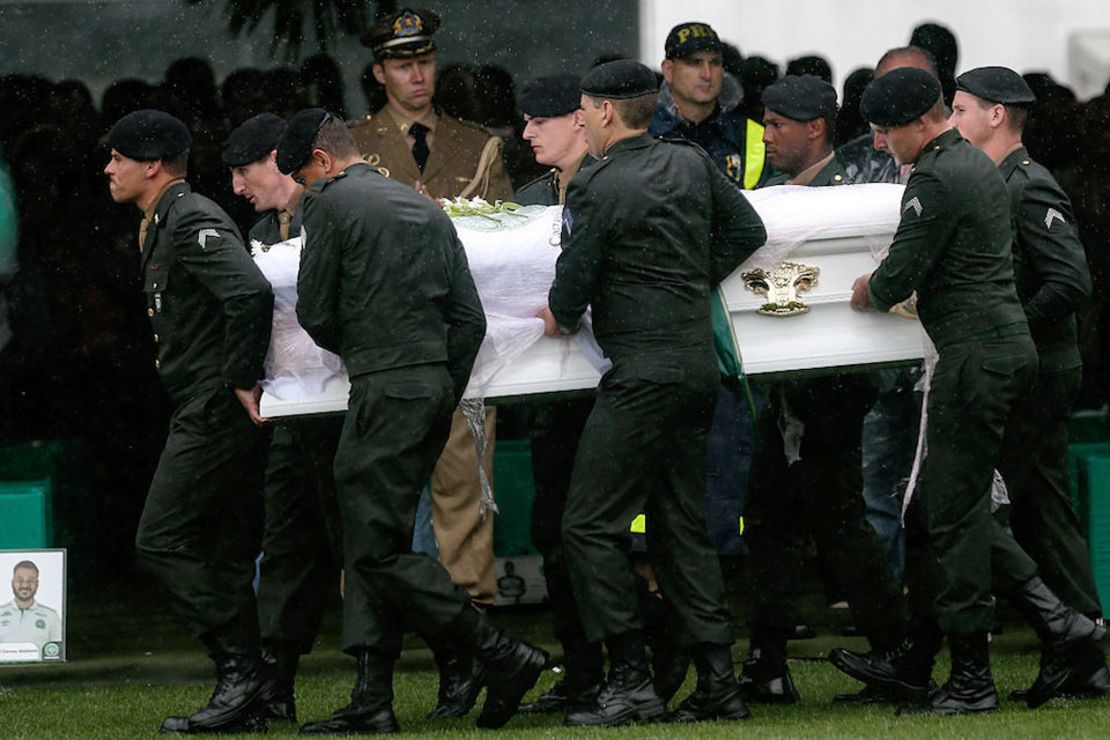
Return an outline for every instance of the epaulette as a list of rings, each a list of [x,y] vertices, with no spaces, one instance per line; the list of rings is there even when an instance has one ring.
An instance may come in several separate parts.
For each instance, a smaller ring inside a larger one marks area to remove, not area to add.
[[[676,144],[682,144],[690,146],[696,146],[695,142],[680,136],[674,136],[667,134],[665,134],[654,138],[659,141]]]
[[[373,114],[367,114],[365,117],[356,119],[350,119],[346,122],[349,129],[357,128],[363,126],[369,125],[373,118]]]
[[[523,190],[536,184],[553,177],[557,172],[557,168],[552,168],[545,173],[522,185],[518,190]]]
[[[489,138],[496,136],[485,127],[477,123],[456,117],[442,112],[440,115],[445,118],[449,118],[454,123],[460,124],[462,127],[470,129],[476,132],[480,133]]]

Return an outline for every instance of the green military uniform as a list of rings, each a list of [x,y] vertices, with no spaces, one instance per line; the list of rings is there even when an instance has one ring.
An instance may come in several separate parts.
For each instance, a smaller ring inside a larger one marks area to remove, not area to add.
[[[776,382],[767,389],[768,403],[759,416],[745,516],[745,538],[751,554],[753,646],[783,652],[787,636],[798,621],[798,590],[808,538],[815,540],[823,572],[833,578],[838,592],[846,597],[856,624],[877,649],[891,649],[900,640],[904,619],[899,588],[877,535],[865,517],[865,503],[862,495],[861,438],[864,419],[877,395],[870,377],[864,374],[839,374],[834,376]],[[835,155],[809,181],[809,186],[837,186],[845,183],[844,167]],[[791,463],[784,445],[783,432],[791,418],[802,424],[799,458]],[[786,184],[787,175],[779,175],[768,184]]]
[[[341,417],[325,416],[278,420],[273,427],[273,434],[268,451],[264,491],[265,512],[258,594],[259,619],[263,646],[280,662],[311,651],[324,612],[337,588],[341,558],[341,532],[332,466],[342,423]],[[292,212],[269,210],[250,229],[249,239],[253,247],[275,244],[301,232],[301,209],[295,206]]]
[[[591,397],[547,402],[537,406],[530,447],[535,491],[531,516],[531,540],[543,558],[543,570],[556,636],[564,646],[564,659],[568,664],[568,675],[581,683],[600,680],[602,661],[600,647],[586,639],[571,580],[569,567],[562,543],[562,525],[575,457],[582,431],[593,405]],[[561,193],[558,169],[553,169],[519,189],[514,200],[521,205],[559,205]],[[579,165],[578,171],[593,159],[587,154]]]
[[[432,134],[434,139],[422,174],[412,154],[412,143],[407,137],[408,125],[396,121],[387,106],[374,114],[348,123],[362,154],[373,166],[385,168],[389,177],[410,186],[420,180],[433,197],[481,197],[491,202],[511,199],[513,190],[501,158],[502,141],[480,126],[443,113],[437,114]]]
[[[1081,363],[1077,342],[1075,308],[1090,296],[1091,282],[1084,250],[1077,234],[1069,200],[1047,169],[1031,160],[1025,147],[1018,147],[998,165],[1007,185],[1015,228],[1014,263],[1016,285],[1039,357],[1039,374],[1031,391],[1016,401],[1013,424],[1007,428],[1000,466],[1010,497],[1009,522],[1016,540],[1036,563],[1045,582],[1067,605],[1096,618],[1102,613],[1087,550],[1071,500],[1067,456],[1067,420],[1081,381]]]
[[[485,320],[461,244],[444,212],[410,188],[385,178],[367,164],[354,164],[330,180],[317,182],[305,196],[302,214],[307,235],[298,281],[298,320],[319,345],[342,356],[351,380],[351,392],[334,466],[336,487],[344,526],[344,558],[348,597],[344,615],[344,648],[353,653],[368,646],[388,656],[399,655],[401,630],[409,626],[437,637],[461,614],[468,599],[434,558],[410,550],[417,500],[446,442],[452,412],[464,389],[484,333]]]
[[[169,436],[153,478],[136,537],[139,561],[157,576],[169,591],[173,609],[202,640],[213,654],[257,649],[258,618],[252,582],[259,541],[261,470],[266,435],[254,427],[231,389],[255,386],[270,338],[273,300],[271,287],[251,260],[234,224],[216,204],[194,193],[186,182],[176,181],[161,194],[145,228],[141,264],[143,288],[158,354],[155,364],[176,406],[171,418]]]
[[[710,321],[710,290],[766,240],[758,215],[700,148],[684,143],[656,141],[645,133],[613,143],[602,159],[573,180],[568,191],[562,237],[563,249],[548,302],[558,325],[570,330],[590,304],[596,338],[613,366],[604,376],[578,448],[563,523],[563,544],[587,637],[595,642],[639,631],[634,576],[627,566],[628,523],[640,512],[647,512],[649,547],[659,584],[682,623],[681,639],[688,644],[730,645],[732,637],[718,561],[705,527],[706,441],[719,380]]]
[[[562,204],[561,196],[559,171],[553,167],[550,171],[530,181],[517,190],[513,201],[521,205],[538,205],[549,206]],[[588,154],[579,165],[580,169],[586,161],[592,161]]]
[[[482,197],[490,201],[511,199],[513,191],[501,158],[501,140],[475,124],[441,113],[426,117],[420,122],[430,127],[430,151],[422,174],[413,155],[413,142],[409,132],[412,122],[398,122],[387,106],[374,114],[349,126],[364,157],[390,178],[410,186],[419,180],[433,197]],[[478,472],[481,463],[492,481],[492,461],[496,428],[496,409],[488,408],[485,419],[488,443],[485,457],[479,462],[472,433],[461,411],[454,414],[448,443],[431,481],[432,515],[440,559],[451,573],[454,580],[479,601],[490,604],[496,596],[496,579],[493,549],[493,518],[482,516],[480,508],[481,488]]]
[[[917,159],[902,200],[902,217],[888,256],[869,279],[870,303],[883,312],[917,291],[919,318],[939,352],[927,404],[926,457],[918,480],[917,501],[928,538],[928,561],[936,564],[935,614],[942,630],[947,634],[970,635],[988,631],[993,623],[993,599],[991,595],[992,546],[997,557],[998,537],[989,509],[989,491],[1014,401],[1027,390],[1036,372],[1036,353],[1014,285],[1011,252],[1012,234],[1008,194],[996,167],[954,130],[947,130],[926,145]],[[1014,542],[1010,555],[1028,560]]]

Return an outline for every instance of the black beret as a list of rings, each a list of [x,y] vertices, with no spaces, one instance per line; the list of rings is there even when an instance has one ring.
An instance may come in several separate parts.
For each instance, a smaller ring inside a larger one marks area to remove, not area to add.
[[[159,110],[143,109],[128,114],[119,119],[108,132],[108,140],[110,147],[126,157],[141,161],[153,161],[179,156],[191,147],[191,136],[185,124],[174,116]]]
[[[860,104],[860,112],[865,121],[881,126],[901,126],[915,120],[931,109],[940,99],[942,90],[939,80],[929,72],[915,68],[896,68],[869,83],[865,89]]]
[[[250,118],[235,129],[225,143],[222,152],[222,162],[229,167],[237,167],[249,165],[262,159],[276,148],[287,126],[286,121],[279,116],[272,113],[263,113]]]
[[[1030,106],[1037,100],[1035,94],[1023,77],[1011,69],[999,66],[988,66],[970,70],[956,78],[957,90],[966,92],[986,101],[1008,105]]]
[[[665,41],[665,57],[669,59],[684,58],[700,51],[721,51],[723,47],[722,43],[714,29],[706,23],[698,22],[687,22],[678,25],[671,29]]]
[[[360,39],[362,44],[371,49],[377,61],[392,58],[410,58],[435,51],[436,47],[433,37],[441,22],[437,14],[424,9],[415,9],[406,7],[382,19],[363,34]]]
[[[556,117],[570,114],[580,107],[580,88],[581,80],[579,76],[568,73],[536,78],[525,85],[521,93],[520,102],[521,111],[526,115],[536,117]]]
[[[601,64],[589,71],[581,81],[580,88],[581,92],[592,97],[612,99],[628,99],[658,92],[658,83],[654,73],[646,66],[633,60],[622,59]]]
[[[316,136],[325,123],[333,118],[332,114],[321,108],[310,108],[299,111],[291,117],[277,146],[277,165],[282,174],[291,174],[302,167],[310,158]]]
[[[787,75],[766,88],[763,93],[762,101],[765,108],[796,121],[809,121],[819,118],[834,120],[837,114],[837,94],[832,85],[813,75],[806,74],[801,76]]]

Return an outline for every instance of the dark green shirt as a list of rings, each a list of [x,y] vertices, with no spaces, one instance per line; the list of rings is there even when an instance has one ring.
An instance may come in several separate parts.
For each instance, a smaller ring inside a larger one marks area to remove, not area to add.
[[[901,201],[901,219],[888,255],[872,275],[869,284],[871,302],[881,312],[917,293],[919,318],[937,348],[953,342],[971,340],[1002,327],[1026,322],[1015,290],[1011,249],[1012,233],[1008,193],[998,169],[988,157],[962,138],[955,129],[949,129],[927,144],[918,156]]]
[[[599,162],[579,173],[570,184],[563,214],[562,247],[548,304],[560,327],[575,328],[587,306],[592,306],[593,330],[607,356],[712,343],[709,291],[766,241],[766,233],[758,215],[745,198],[698,146],[684,142],[660,141],[644,134],[614,143]]]
[[[273,245],[282,241],[279,220],[279,211],[275,209],[264,213],[255,224],[251,227],[248,238],[250,242],[259,242],[264,245]],[[292,216],[288,231],[288,239],[296,238],[300,234],[302,218],[302,209],[299,204]]]
[[[299,268],[297,317],[316,344],[341,356],[350,376],[420,364],[446,362],[458,395],[464,390],[485,331],[485,317],[461,243],[449,218],[436,204],[409,187],[382,176],[374,167],[358,162],[331,179],[318,181],[303,195],[302,220],[306,235]]]
[[[834,152],[832,160],[816,174],[812,180],[805,185],[813,187],[836,186],[847,184],[847,179],[844,166]],[[785,173],[779,173],[768,180],[764,187],[787,184],[791,176]]]
[[[1071,369],[1082,366],[1078,348],[1075,310],[1091,296],[1091,279],[1084,250],[1078,236],[1069,199],[1048,170],[1031,159],[1025,147],[1019,147],[998,165],[1009,192],[1015,235],[1013,254],[1017,291],[1024,308],[1032,337],[1037,346],[1041,372]]]
[[[514,201],[522,206],[535,205],[550,206],[559,204],[559,190],[557,182],[557,170],[553,168],[548,172],[520,187],[515,194]]]
[[[157,367],[170,394],[179,402],[199,391],[222,385],[234,388],[252,388],[258,380],[269,342],[272,320],[273,298],[271,286],[251,259],[232,220],[215,203],[193,192],[183,181],[168,188],[155,207],[142,252],[142,275],[148,310],[158,351]]]

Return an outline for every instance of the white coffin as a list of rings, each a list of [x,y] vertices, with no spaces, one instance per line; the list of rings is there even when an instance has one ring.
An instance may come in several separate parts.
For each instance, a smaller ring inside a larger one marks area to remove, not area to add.
[[[922,359],[922,331],[918,321],[890,314],[855,312],[849,304],[854,278],[872,271],[889,245],[898,219],[901,186],[868,185],[831,188],[774,188],[747,194],[768,226],[769,242],[720,285],[731,319],[738,348],[746,375],[761,375],[834,372]],[[575,338],[542,337],[490,378],[483,397],[490,400],[595,388],[601,374],[581,348],[581,342]],[[821,274],[810,290],[799,295],[809,312],[787,317],[762,315],[759,311],[767,299],[745,287],[744,273],[758,266],[768,270],[785,260],[819,268]],[[299,399],[280,399],[264,393],[260,410],[266,418],[345,411],[349,386],[345,377],[334,377],[321,394]],[[857,210],[852,203],[867,205]]]

